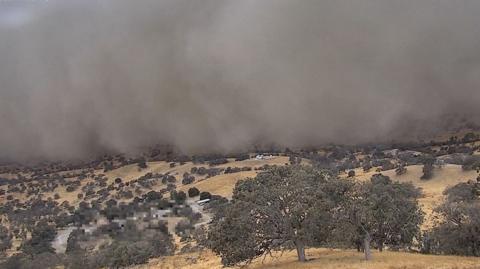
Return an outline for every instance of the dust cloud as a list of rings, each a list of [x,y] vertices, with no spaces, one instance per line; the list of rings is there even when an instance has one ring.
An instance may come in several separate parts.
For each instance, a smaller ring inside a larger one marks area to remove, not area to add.
[[[459,115],[479,123],[480,76],[480,1],[421,0],[365,1],[337,0],[261,0],[138,0],[32,1],[0,1],[0,157],[10,159],[37,158],[81,158],[106,151],[128,152],[157,143],[173,144],[185,152],[238,150],[258,142],[273,143],[285,146],[299,146],[332,142],[351,143],[403,139],[438,129],[449,115]]]

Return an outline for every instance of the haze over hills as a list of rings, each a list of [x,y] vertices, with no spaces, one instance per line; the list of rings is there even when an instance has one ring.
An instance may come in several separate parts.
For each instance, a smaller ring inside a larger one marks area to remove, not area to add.
[[[44,158],[56,159],[89,157],[104,152],[132,152],[157,143],[175,145],[187,153],[240,150],[257,143],[275,143],[284,146],[307,146],[312,144],[373,142],[412,138],[445,129],[445,117],[467,118],[474,126],[479,124],[478,56],[480,20],[477,15],[480,5],[477,1],[454,2],[445,0],[403,1],[301,1],[233,1],[207,0],[203,1],[171,0],[134,2],[125,0],[85,1],[51,1],[1,1],[0,6],[0,82],[0,123],[4,128],[0,135],[0,157],[9,159]]]
[[[324,268],[421,269],[425,268],[480,269],[480,69],[480,2],[467,0],[321,0],[168,0],[0,1],[0,209],[0,269],[207,268]]]
[[[33,234],[36,228],[28,226],[43,219],[56,224],[54,235],[50,243],[57,255],[47,259],[37,256],[45,262],[33,260],[41,266],[48,265],[47,260],[55,264],[55,259],[64,259],[68,268],[70,260],[82,259],[86,262],[92,258],[76,257],[71,248],[81,248],[98,253],[91,257],[109,255],[101,251],[103,244],[114,246],[121,245],[122,235],[134,232],[123,226],[118,234],[112,233],[118,225],[126,225],[133,222],[144,230],[135,231],[141,234],[143,239],[147,241],[149,228],[157,217],[166,223],[166,229],[172,237],[175,248],[164,257],[138,262],[131,260],[126,264],[147,263],[133,268],[223,268],[221,259],[209,250],[196,235],[182,232],[182,226],[186,221],[198,229],[211,225],[218,206],[222,204],[225,198],[231,199],[239,183],[276,167],[287,167],[299,162],[307,166],[328,167],[343,180],[352,179],[357,182],[367,182],[380,173],[400,183],[410,183],[420,188],[422,194],[418,201],[425,214],[422,231],[428,231],[437,224],[434,209],[442,205],[445,198],[444,191],[458,184],[471,184],[479,174],[471,168],[469,159],[479,160],[480,145],[478,135],[468,134],[471,140],[460,139],[456,143],[452,139],[432,145],[413,144],[399,145],[397,149],[380,150],[383,146],[331,146],[320,149],[271,153],[240,155],[235,158],[225,158],[221,156],[172,156],[162,161],[148,158],[147,162],[116,156],[106,156],[102,159],[79,167],[60,163],[54,163],[29,167],[1,167],[0,182],[0,227],[11,225],[12,244],[7,251],[7,257],[15,257],[28,249],[23,246],[32,239],[22,237],[22,231]],[[274,258],[256,259],[247,268],[313,268],[320,266],[328,268],[364,268],[363,254],[352,250],[310,248],[306,251],[310,259],[308,263],[294,263],[295,256],[293,251],[273,251]],[[479,258],[412,254],[405,250],[394,252],[389,251],[385,253],[374,252],[374,260],[368,263],[370,268],[432,268],[439,265],[448,268],[476,268]],[[424,159],[431,155],[437,156],[430,179],[422,179],[425,171]],[[155,208],[170,200],[171,212],[159,217]],[[173,193],[188,193],[186,200],[174,202]],[[211,204],[198,204],[202,196],[197,196],[201,192],[204,197],[212,200]],[[190,213],[182,212],[183,207],[192,208]],[[193,189],[197,190],[198,194],[190,196]],[[85,232],[81,237],[76,230]],[[18,231],[12,227],[21,227]],[[117,212],[117,207],[123,211]]]

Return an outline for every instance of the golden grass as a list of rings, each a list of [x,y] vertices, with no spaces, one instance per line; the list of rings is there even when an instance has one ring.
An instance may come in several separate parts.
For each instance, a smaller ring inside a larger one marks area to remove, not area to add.
[[[136,179],[148,173],[166,173],[167,171],[174,170],[169,168],[169,163],[161,161],[162,162],[150,162],[147,164],[147,168],[143,169],[139,169],[138,164],[132,164],[120,167],[120,168],[109,171],[104,173],[108,178],[110,183],[116,178],[122,178],[123,182],[128,182],[132,180]]]
[[[237,181],[250,177],[255,177],[258,171],[252,170],[253,171],[248,171],[229,174],[223,174],[206,179],[197,181],[192,184],[188,185],[178,185],[179,190],[187,191],[190,187],[197,187],[201,191],[207,191],[213,194],[215,194],[230,198],[232,195],[233,188],[234,188]],[[233,161],[222,165],[216,166],[214,167],[224,168],[229,167],[252,167],[252,169],[262,166],[266,164],[271,165],[283,165],[288,162],[288,157],[272,157],[274,158],[263,160],[255,160],[251,159],[237,162]]]
[[[169,162],[160,161],[156,162],[149,162],[147,168],[141,169],[135,164],[127,165],[104,173],[103,170],[95,170],[96,175],[104,174],[108,179],[108,184],[112,183],[117,177],[122,178],[123,182],[128,182],[143,176],[148,173],[157,173],[164,174],[168,173],[176,177],[178,190],[188,191],[189,188],[196,187],[201,191],[207,191],[213,194],[221,195],[225,197],[231,197],[233,189],[237,181],[249,177],[255,177],[258,171],[253,170],[249,171],[230,174],[223,174],[206,179],[205,176],[200,176],[196,175],[196,180],[193,184],[185,185],[181,184],[182,175],[186,172],[190,172],[192,167],[210,167],[207,165],[200,165],[189,162],[179,166],[178,162],[175,167],[170,167]],[[235,161],[230,158],[230,162],[222,165],[214,166],[218,168],[235,167],[252,167],[252,169],[266,165],[283,165],[288,162],[288,157],[274,157],[270,159],[260,160],[251,159],[242,161]],[[75,192],[67,192],[65,186],[60,186],[53,192],[46,192],[42,193],[45,198],[53,198],[56,192],[60,195],[58,202],[68,201],[70,205],[76,205],[84,199],[78,199],[77,194],[82,193],[81,186]],[[15,193],[15,198],[21,201],[28,200],[25,194]],[[158,191],[166,187],[164,184],[158,184],[151,189]],[[82,186],[94,180],[91,178],[82,179]],[[0,198],[0,205],[6,201],[6,195]],[[7,175],[13,178],[16,175]],[[6,185],[0,188],[6,189]]]
[[[365,262],[362,254],[349,250],[339,251],[341,250],[313,249],[307,252],[310,259],[309,263],[298,263],[294,252],[289,252],[280,257],[274,259],[267,257],[264,262],[258,260],[246,268],[252,269],[261,268],[328,268],[369,268],[376,269],[385,268],[389,269],[428,268],[480,268],[480,259],[452,256],[433,256],[407,253],[391,252],[375,253],[373,261]],[[399,176],[392,170],[381,172],[396,181],[409,182],[423,189],[424,195],[420,202],[427,214],[426,228],[430,225],[432,209],[441,202],[445,188],[477,177],[475,171],[464,172],[459,165],[447,165],[440,169],[436,169],[433,178],[429,180],[420,180],[422,173],[422,165],[409,166],[406,174]],[[181,268],[190,269],[188,268],[210,269],[221,268],[220,259],[210,252],[206,252],[177,255],[151,261],[151,263],[140,268],[166,269]],[[204,180],[198,181],[191,185],[179,186],[179,190],[186,190],[194,185],[201,190],[224,196],[230,197],[236,182],[241,179],[255,176],[257,172],[251,171],[217,176]],[[289,161],[285,156],[270,160],[249,160],[238,162],[230,162],[219,167],[240,167],[247,166],[256,167],[264,165],[265,163],[282,165]],[[368,180],[375,172],[373,168],[371,172],[364,173],[361,169],[357,169],[357,180]]]
[[[193,167],[207,167],[207,165],[196,165],[190,162],[183,165],[177,165],[171,168],[167,162],[159,161],[161,162],[149,162],[147,168],[140,170],[136,164],[129,165],[104,173],[108,178],[109,184],[117,177],[123,178],[124,183],[140,177],[148,173],[169,173],[177,178],[177,186],[179,190],[187,191],[190,187],[196,187],[201,191],[207,191],[213,194],[221,195],[225,197],[231,197],[233,189],[237,181],[249,177],[255,177],[258,171],[255,170],[230,174],[223,174],[206,179],[197,175],[197,179],[193,184],[185,185],[181,184],[182,175]],[[394,170],[384,171],[381,173],[401,182],[411,182],[416,186],[422,188],[424,196],[420,201],[429,219],[433,209],[442,201],[444,188],[469,180],[474,179],[478,176],[475,171],[464,172],[460,165],[445,165],[442,169],[435,168],[433,179],[427,180],[420,180],[422,173],[422,165],[407,166],[407,173],[398,177]],[[266,164],[273,165],[283,165],[288,162],[288,157],[282,156],[264,160],[258,160],[252,159],[241,161],[230,160],[230,162],[216,167],[222,168],[231,167],[260,167]],[[65,191],[65,187],[59,187],[55,192],[49,193],[44,193],[44,197],[53,197],[54,193],[58,193],[60,196],[59,203],[66,201],[73,205],[79,202],[77,195],[81,190],[69,193]],[[365,172],[360,168],[356,170],[356,180],[368,180],[373,174],[377,173],[374,168],[369,172]],[[16,194],[15,198],[22,200],[26,199],[25,194]],[[154,187],[154,191],[165,187],[162,183]],[[89,178],[81,182],[84,185],[94,179]],[[0,198],[0,203],[5,202],[5,196]],[[101,174],[104,172],[99,170],[94,173]]]
[[[348,250],[311,249],[306,252],[311,261],[305,263],[297,263],[295,252],[287,252],[274,259],[267,257],[263,264],[261,259],[255,261],[246,268],[250,269],[265,268],[278,268],[282,269],[293,268],[348,268],[359,269],[368,268],[377,269],[384,268],[388,269],[431,268],[480,268],[480,259],[450,256],[432,256],[416,254],[394,252],[374,253],[374,259],[366,263],[363,259],[363,254]],[[188,163],[171,168],[167,162],[150,162],[147,169],[139,170],[136,164],[129,165],[104,173],[111,183],[117,176],[127,182],[149,173],[169,173],[176,176],[178,189],[186,191],[194,186],[201,190],[231,198],[232,191],[237,181],[249,177],[255,177],[257,171],[251,171],[220,175],[206,179],[200,177],[192,184],[182,186],[181,181],[182,174],[189,171],[194,166],[207,166]],[[471,179],[475,179],[477,175],[475,171],[464,172],[459,165],[447,165],[440,169],[435,169],[433,178],[425,181],[420,179],[422,172],[422,165],[407,166],[407,173],[398,177],[394,170],[384,171],[383,174],[401,182],[411,182],[416,186],[423,189],[424,195],[420,202],[427,213],[425,228],[431,223],[431,210],[441,202],[445,188]],[[187,269],[191,268],[208,269],[222,268],[219,258],[209,251],[205,251],[197,253],[183,254],[153,260],[147,265],[134,267],[140,269],[150,268],[157,269]],[[259,167],[266,164],[273,165],[283,165],[288,162],[288,157],[275,157],[267,160],[246,160],[237,162],[233,161],[216,167]],[[61,195],[59,202],[66,200],[73,204],[78,203],[77,194],[80,190],[70,193],[66,192],[64,187],[60,187],[55,191]],[[366,173],[361,169],[356,169],[356,180],[367,180],[376,173],[374,169]],[[171,230],[178,219],[169,223]],[[53,193],[44,193],[45,197],[53,197]],[[25,199],[24,195],[15,195],[21,200]],[[89,178],[81,182],[85,184],[93,179]],[[161,184],[154,188],[155,190],[165,187]],[[96,171],[96,174],[102,174],[104,171]],[[4,200],[0,197],[0,203]]]
[[[183,165],[177,165],[171,168],[167,162],[159,161],[161,162],[149,162],[147,168],[140,170],[136,164],[128,165],[105,173],[99,170],[95,174],[105,174],[108,178],[109,184],[117,177],[121,177],[125,183],[148,173],[169,173],[177,178],[177,186],[179,190],[187,191],[190,187],[196,187],[201,191],[207,191],[213,194],[221,195],[225,197],[231,197],[233,189],[237,181],[249,177],[255,177],[258,171],[255,170],[230,174],[223,174],[206,179],[197,175],[197,179],[193,184],[185,185],[181,184],[182,175],[193,167],[209,167],[206,165],[196,165],[190,162]],[[384,171],[381,173],[401,182],[411,182],[418,187],[423,189],[424,196],[420,201],[429,219],[433,208],[441,202],[445,188],[477,177],[476,171],[470,171],[466,172],[458,165],[446,165],[440,169],[435,168],[433,178],[429,180],[420,180],[422,173],[422,165],[407,166],[407,173],[398,177],[394,170]],[[273,165],[283,165],[288,162],[288,157],[281,156],[265,160],[259,160],[251,159],[237,162],[233,160],[226,164],[215,166],[220,168],[233,167],[260,167],[266,164]],[[70,193],[66,192],[64,187],[59,187],[55,192],[49,193],[44,193],[45,197],[53,197],[54,193],[59,193],[60,197],[59,202],[67,201],[71,204],[74,205],[81,201],[77,197],[79,190]],[[374,168],[369,172],[365,172],[360,168],[356,170],[356,180],[368,180],[373,174],[377,173]],[[25,195],[21,194],[16,194],[15,198],[22,200],[26,199]],[[154,187],[154,191],[165,187],[162,183]],[[94,179],[89,178],[81,182],[84,185]],[[5,202],[5,196],[0,198],[0,203]]]
[[[392,180],[402,182],[409,182],[422,189],[424,196],[420,200],[422,207],[426,214],[426,221],[423,227],[427,228],[431,226],[432,213],[433,209],[441,203],[443,198],[443,191],[448,187],[456,185],[458,183],[476,179],[477,175],[476,171],[464,171],[460,165],[454,165],[448,164],[441,168],[435,168],[434,173],[432,178],[428,180],[421,180],[423,166],[419,165],[407,166],[407,173],[399,176],[396,175],[395,170],[391,170],[380,172],[383,174],[390,177]],[[372,175],[377,173],[374,168],[369,172],[365,173],[362,169],[356,169],[356,179],[361,180],[368,180]]]
[[[233,159],[228,163],[217,166],[215,167],[221,167],[225,168],[230,166],[231,167],[260,167],[266,164],[271,165],[285,165],[285,163],[289,163],[289,158],[284,156],[273,156],[272,158],[268,158],[263,160],[249,159],[241,161],[234,161]]]
[[[364,261],[363,254],[352,250],[310,249],[307,252],[308,262],[304,263],[297,262],[296,253],[293,251],[282,253],[275,253],[275,258],[267,257],[264,261],[261,257],[248,266],[244,267],[246,269],[272,268],[285,269],[311,269],[315,268],[330,269],[342,268],[348,269],[440,269],[444,268],[469,269],[480,268],[480,258],[451,256],[437,256],[398,252],[374,252],[372,261]],[[223,268],[220,262],[220,258],[216,256],[210,251],[203,251],[201,252],[183,254],[151,260],[149,264],[135,267],[135,269],[213,269],[218,269]]]
[[[244,179],[248,177],[255,177],[257,172],[253,171],[248,171],[246,172],[242,172],[230,174],[223,174],[206,179],[205,180],[197,181],[193,184],[179,186],[179,190],[187,191],[189,188],[194,187],[198,188],[201,191],[207,191],[213,194],[215,194],[230,198],[232,195],[233,189],[237,181]]]

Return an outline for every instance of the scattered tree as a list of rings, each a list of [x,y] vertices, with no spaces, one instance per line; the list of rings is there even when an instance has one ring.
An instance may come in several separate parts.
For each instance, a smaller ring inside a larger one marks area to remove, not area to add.
[[[54,249],[51,247],[51,243],[54,239],[56,235],[56,230],[54,226],[49,224],[44,221],[41,221],[35,226],[31,232],[31,238],[22,244],[21,249],[24,253],[33,256],[45,252],[54,253]]]
[[[401,162],[398,166],[395,171],[396,175],[402,175],[406,173],[407,171],[407,167],[406,169],[405,163]]]
[[[137,164],[137,165],[140,169],[144,169],[148,167],[147,162],[146,164],[146,159],[144,158],[140,158]]]
[[[427,249],[440,254],[448,254],[472,256],[480,256],[480,183],[471,181],[470,182],[458,184],[446,190],[444,193],[447,197],[443,204],[435,210],[440,216],[440,217],[430,236],[431,240],[430,245]]]
[[[11,248],[12,244],[12,235],[6,227],[2,225],[0,225],[0,253],[5,251],[6,250]]]
[[[421,177],[422,180],[427,180],[432,178],[433,174],[435,159],[435,158],[429,155],[424,158],[423,163],[424,165],[422,169],[423,174]]]
[[[189,188],[188,192],[188,196],[190,197],[194,197],[199,195],[200,193],[200,191],[195,187],[191,187],[193,188]]]
[[[372,177],[370,182],[360,183],[357,186],[357,190],[350,200],[350,205],[345,216],[345,223],[352,225],[349,230],[353,236],[351,241],[357,241],[361,238],[363,241],[363,246],[366,261],[372,258],[370,249],[372,242],[377,249],[383,251],[385,244],[392,248],[396,248],[407,247],[411,245],[414,238],[420,231],[420,226],[423,220],[423,214],[418,203],[421,192],[410,183],[404,183],[392,182],[389,177],[378,174]]]
[[[221,256],[223,264],[227,266],[249,262],[254,258],[271,253],[269,251],[296,248],[298,260],[302,262],[306,261],[305,248],[319,244],[327,239],[331,229],[332,212],[345,191],[346,180],[341,181],[331,177],[329,173],[309,167],[299,166],[287,166],[285,167],[275,167],[258,174],[255,179],[240,180],[235,187],[232,199],[220,216],[216,215],[211,226],[208,236],[212,250]]]
[[[208,192],[201,192],[200,195],[200,200],[202,200],[211,199],[212,195]]]

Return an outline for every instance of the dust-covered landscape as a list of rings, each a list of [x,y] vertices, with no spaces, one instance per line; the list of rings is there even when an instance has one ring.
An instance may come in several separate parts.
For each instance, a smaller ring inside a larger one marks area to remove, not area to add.
[[[123,268],[134,269],[294,268],[411,269],[432,268],[479,269],[480,265],[480,65],[480,2],[436,0],[293,1],[289,0],[167,0],[9,1],[0,1],[0,199],[0,269],[45,269]]]

